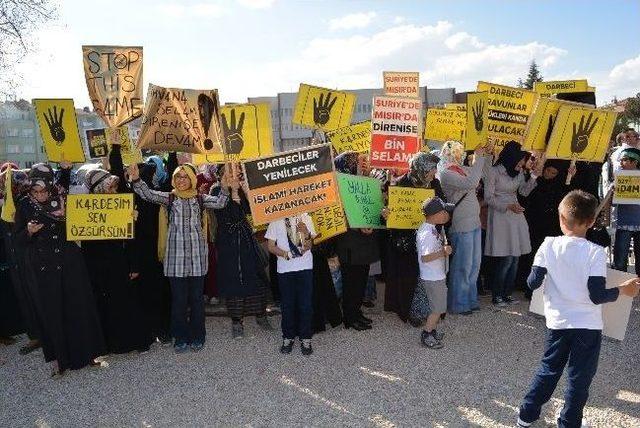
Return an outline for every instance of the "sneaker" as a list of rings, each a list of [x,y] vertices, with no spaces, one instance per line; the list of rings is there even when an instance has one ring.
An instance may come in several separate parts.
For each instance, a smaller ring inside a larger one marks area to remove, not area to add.
[[[270,322],[267,316],[256,316],[256,322],[263,330],[268,331],[273,331],[273,327]]]
[[[496,297],[492,299],[492,304],[493,302],[494,306],[501,307],[506,307],[507,305],[501,297]]]
[[[203,343],[192,343],[191,346],[191,351],[195,352],[199,352],[200,351],[203,349],[204,345]]]
[[[290,354],[292,351],[294,343],[294,339],[283,339],[283,342],[280,351],[283,354]]]
[[[442,341],[445,335],[445,333],[439,332],[436,330],[434,334],[435,338],[439,341]]]
[[[531,426],[533,422],[526,422],[522,420],[518,417],[516,426],[519,428],[526,428]]]
[[[244,331],[243,324],[239,322],[233,322],[232,325],[232,338],[235,339],[240,339],[244,337]]]
[[[507,296],[503,298],[503,301],[507,304],[517,304],[521,302],[519,300],[514,298],[511,296]]]
[[[185,343],[181,344],[178,344],[174,345],[174,349],[175,353],[180,354],[185,352],[188,351],[189,348],[187,344]]]
[[[443,347],[443,343],[439,340],[433,335],[424,331],[421,334],[421,343],[426,347],[433,349],[439,349]]]
[[[301,351],[302,355],[308,356],[312,354],[313,353],[313,349],[310,340],[302,340],[301,345]]]

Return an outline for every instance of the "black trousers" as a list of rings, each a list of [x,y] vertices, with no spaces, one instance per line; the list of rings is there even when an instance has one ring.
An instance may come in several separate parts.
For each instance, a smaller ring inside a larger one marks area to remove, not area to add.
[[[368,278],[370,265],[354,265],[341,263],[340,270],[341,270],[343,289],[343,299],[342,304],[345,323],[350,323],[356,321],[361,314],[360,310],[363,300],[365,290]]]

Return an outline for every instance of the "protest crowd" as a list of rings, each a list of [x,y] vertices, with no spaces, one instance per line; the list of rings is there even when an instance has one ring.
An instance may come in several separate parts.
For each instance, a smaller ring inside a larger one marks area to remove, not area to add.
[[[172,347],[176,353],[198,352],[206,345],[205,312],[211,304],[224,305],[229,318],[229,338],[243,339],[245,322],[252,317],[263,330],[274,331],[274,353],[290,354],[296,349],[296,338],[302,355],[312,355],[312,337],[330,326],[353,330],[354,340],[367,340],[363,333],[376,325],[362,310],[377,304],[417,328],[416,342],[429,350],[441,348],[447,343],[439,322],[449,313],[472,317],[481,309],[479,296],[489,295],[494,308],[504,308],[518,302],[518,294],[529,300],[546,277],[543,298],[549,331],[540,368],[520,408],[518,426],[528,426],[539,417],[567,364],[571,372],[565,406],[558,420],[561,426],[580,426],[589,387],[597,367],[603,324],[600,306],[622,296],[636,297],[640,288],[640,200],[620,204],[614,177],[629,171],[629,181],[640,172],[640,137],[632,128],[613,136],[597,128],[607,142],[589,157],[579,157],[588,152],[596,126],[604,126],[595,103],[565,98],[592,115],[573,123],[570,154],[553,156],[550,148],[557,139],[559,154],[564,143],[557,129],[564,106],[543,133],[543,146],[528,145],[526,137],[510,138],[491,133],[491,98],[486,98],[482,110],[469,98],[461,114],[482,134],[478,143],[449,134],[439,139],[437,148],[421,147],[420,120],[397,94],[416,94],[417,79],[389,79],[411,87],[386,92],[398,103],[380,103],[382,109],[397,109],[397,115],[375,115],[365,138],[365,148],[340,145],[335,131],[350,126],[350,117],[334,118],[343,108],[339,91],[300,92],[300,123],[317,128],[315,144],[285,155],[263,151],[244,156],[242,125],[248,127],[249,114],[220,113],[216,91],[205,91],[195,98],[183,90],[181,97],[173,95],[180,90],[150,87],[144,111],[138,104],[125,112],[125,119],[110,115],[108,104],[100,102],[111,95],[95,96],[87,79],[97,112],[100,111],[111,129],[144,114],[138,147],[127,147],[112,137],[101,156],[88,155],[93,161],[69,159],[71,149],[23,171],[10,162],[1,165],[0,192],[2,192],[2,287],[10,283],[15,300],[0,302],[4,320],[0,334],[9,343],[11,336],[27,333],[29,340],[18,352],[27,354],[41,348],[53,376],[100,363],[102,355],[145,352],[156,342]],[[111,211],[129,210],[132,230],[105,224],[102,228],[71,221],[71,211],[84,210],[89,223],[105,222]],[[71,132],[57,112],[44,114],[48,128],[41,129],[57,151]],[[177,131],[169,120],[154,120],[171,109],[159,105],[162,101],[184,107],[175,117],[185,119],[191,108],[202,125]],[[606,287],[608,248],[612,256],[611,268],[627,272],[631,253],[635,260],[635,277],[612,288]],[[95,52],[86,52],[85,73],[106,72]],[[281,342],[270,319],[268,308],[279,305],[281,314]],[[528,106],[528,134],[544,98]],[[142,54],[125,57],[131,74]],[[181,145],[194,161],[180,163]],[[438,126],[426,119],[425,136]],[[375,126],[381,117],[398,126]],[[140,158],[127,158],[124,151],[139,151]],[[172,134],[156,137],[164,125]],[[523,89],[501,90],[504,97]],[[376,287],[384,283],[384,295],[377,295]]]

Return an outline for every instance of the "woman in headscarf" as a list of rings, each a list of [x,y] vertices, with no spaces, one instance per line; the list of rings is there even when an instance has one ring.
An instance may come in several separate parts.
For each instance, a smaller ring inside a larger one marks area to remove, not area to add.
[[[485,255],[494,257],[493,275],[491,283],[493,288],[492,292],[494,305],[502,307],[508,304],[517,302],[512,296],[517,270],[518,260],[521,255],[531,252],[531,246],[528,227],[524,214],[524,209],[518,202],[518,193],[525,197],[536,187],[536,175],[531,175],[532,179],[527,179],[523,170],[527,153],[521,149],[520,144],[514,141],[509,141],[504,147],[493,166],[487,169],[484,181],[484,199],[488,206],[488,212],[485,248]]]
[[[476,189],[480,181],[485,164],[485,157],[486,151],[484,147],[476,149],[472,167],[463,166],[466,155],[463,145],[456,141],[446,141],[443,146],[440,154],[439,175],[442,187],[448,201],[456,205],[452,215],[448,235],[453,251],[450,261],[450,266],[448,280],[448,312],[468,315],[479,308],[477,289],[477,280],[480,268],[482,253],[481,242],[480,207],[476,194]]]
[[[171,193],[153,190],[140,178],[138,166],[134,164],[129,169],[129,176],[132,181],[134,190],[142,199],[161,205],[158,226],[163,229],[159,233],[159,253],[164,254],[164,272],[171,285],[172,297],[171,318],[172,332],[175,340],[173,349],[178,353],[186,352],[190,348],[195,352],[200,351],[204,345],[206,335],[203,293],[205,276],[208,268],[208,251],[203,227],[204,209],[220,209],[225,207],[229,198],[229,178],[222,176],[222,188],[218,196],[198,195],[197,187],[196,168],[190,164],[184,164],[176,168],[172,176],[172,182],[174,189]]]
[[[97,304],[108,352],[116,354],[134,351],[144,352],[148,350],[152,340],[149,326],[145,318],[138,287],[139,267],[139,251],[136,245],[136,240],[116,239],[112,240],[92,240],[83,242],[82,246]],[[104,194],[127,193],[126,184],[118,177],[103,169],[94,169],[85,174],[86,185],[91,194]]]
[[[419,271],[416,248],[416,230],[387,229],[388,239],[385,278],[386,278],[384,311],[395,312],[403,322],[408,322],[412,302],[419,275]],[[421,152],[414,155],[409,161],[409,171],[397,179],[396,186],[403,187],[434,189],[436,195],[444,201],[446,200],[439,181],[435,176],[439,159],[435,154]],[[383,213],[384,218],[388,217],[388,209],[384,208]]]
[[[336,237],[335,244],[340,266],[343,288],[342,308],[343,312],[343,321],[346,328],[352,328],[358,331],[371,329],[372,320],[363,314],[361,308],[363,301],[369,273],[370,265],[379,260],[379,251],[377,239],[377,235],[373,229],[367,228],[349,228],[346,233]],[[335,159],[336,169],[342,173],[356,175],[358,171],[358,153],[352,152],[344,152]]]
[[[46,362],[51,362],[52,376],[59,376],[67,369],[78,369],[93,363],[94,359],[105,352],[103,337],[92,291],[82,252],[76,244],[65,239],[65,214],[63,200],[54,188],[52,167],[45,164],[35,164],[29,173],[30,187],[28,195],[19,202],[16,216],[15,231],[16,241],[24,247],[26,285],[34,299],[37,322]]]
[[[266,275],[267,256],[261,249],[253,234],[253,230],[247,219],[250,210],[247,194],[246,182],[240,176],[239,165],[228,164],[220,167],[219,172],[222,176],[226,173],[236,177],[231,183],[231,199],[224,208],[214,211],[217,222],[216,248],[217,252],[217,282],[219,295],[225,302],[228,314],[232,321],[231,332],[233,338],[238,339],[244,336],[243,319],[248,316],[256,316],[257,325],[266,330],[273,330],[266,315],[266,310],[268,295],[268,279]],[[211,190],[211,194],[217,198],[224,189],[217,183]]]

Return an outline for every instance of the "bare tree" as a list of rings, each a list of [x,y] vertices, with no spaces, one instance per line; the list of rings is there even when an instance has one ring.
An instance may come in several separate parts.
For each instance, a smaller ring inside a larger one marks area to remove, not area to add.
[[[33,32],[41,25],[55,18],[57,7],[49,0],[0,0],[0,95],[6,97],[15,96],[15,91],[21,79],[16,67],[27,55],[35,50],[33,38]]]

